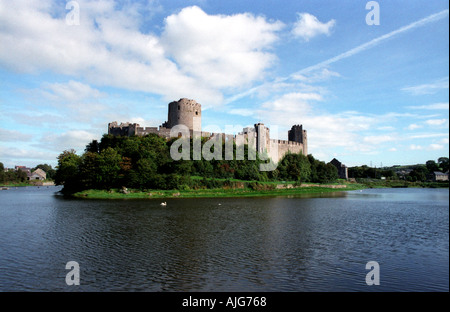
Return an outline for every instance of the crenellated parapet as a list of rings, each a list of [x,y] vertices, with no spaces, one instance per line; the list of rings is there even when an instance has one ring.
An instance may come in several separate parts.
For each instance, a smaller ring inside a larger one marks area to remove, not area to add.
[[[135,123],[128,123],[130,122],[122,123],[119,124],[115,121],[108,124],[108,134],[110,134],[116,136],[131,136],[136,135],[136,130],[139,126],[139,124]]]

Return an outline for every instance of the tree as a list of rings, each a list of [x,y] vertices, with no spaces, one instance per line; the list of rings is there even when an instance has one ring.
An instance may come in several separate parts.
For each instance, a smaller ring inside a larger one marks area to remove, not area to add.
[[[84,189],[95,189],[100,187],[99,172],[98,164],[99,154],[92,152],[85,152],[82,156],[80,167],[80,181],[82,184]]]
[[[391,169],[381,170],[381,175],[387,178],[394,179],[398,179],[397,175],[394,170]]]
[[[55,176],[55,185],[64,185],[64,190],[69,192],[81,190],[82,186],[80,179],[80,173],[79,169],[82,161],[80,156],[77,155],[75,150],[71,149],[65,151],[58,156],[58,164]]]
[[[100,146],[97,140],[94,140],[86,146],[85,151],[86,152],[99,153],[100,147]]]
[[[438,162],[439,166],[442,171],[443,172],[447,172],[449,169],[449,158],[447,157],[440,157],[438,160]]]
[[[22,169],[20,169],[15,172],[16,174],[16,178],[15,180],[23,183],[24,182],[28,180],[28,176],[26,172],[21,170]]]
[[[119,180],[120,164],[122,160],[121,156],[114,148],[108,147],[107,149],[102,151],[99,155],[98,160],[98,178],[103,188],[108,189],[119,186]]]
[[[143,158],[145,159],[140,159],[137,163],[137,171],[139,174],[136,178],[135,184],[136,182],[140,187],[153,188],[157,188],[157,185],[154,184],[158,169],[157,164],[149,158]]]
[[[196,175],[206,177],[212,177],[214,172],[214,169],[211,163],[212,162],[207,161],[202,159],[203,160],[199,160],[193,161],[193,166],[192,171],[193,169],[193,175]]]
[[[283,158],[278,165],[278,168],[280,173],[279,175],[281,179],[301,182],[308,181],[310,177],[311,173],[311,166],[309,162],[307,157],[302,154],[297,154],[287,153]]]
[[[141,139],[139,147],[140,158],[150,158],[155,161],[158,167],[159,168],[165,165],[166,163],[171,161],[170,152],[169,146],[164,138],[162,138],[155,134],[150,134],[144,137],[140,137]]]
[[[428,160],[426,163],[426,168],[428,169],[429,173],[436,172],[434,171],[439,171],[439,167],[437,163],[433,160]]]
[[[0,183],[4,183],[5,181],[5,175],[4,166],[2,162],[0,162]]]
[[[424,165],[417,165],[409,174],[410,180],[414,182],[419,181],[426,181],[427,179],[428,170],[426,166]]]
[[[311,169],[310,180],[311,182],[322,183],[328,183],[336,181],[338,177],[338,173],[337,169],[334,165],[330,163],[326,164],[325,162],[315,159],[310,153],[307,157],[310,164]]]
[[[333,165],[333,164],[330,163],[326,164],[326,171],[325,169],[326,174],[326,176],[325,174],[327,180],[326,181],[327,183],[336,181],[338,178],[339,177],[337,168]]]

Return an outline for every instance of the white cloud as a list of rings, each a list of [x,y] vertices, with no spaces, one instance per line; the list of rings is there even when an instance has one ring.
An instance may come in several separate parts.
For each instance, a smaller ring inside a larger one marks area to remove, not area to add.
[[[279,139],[287,139],[287,131],[292,125],[301,123],[308,132],[308,146],[309,152],[315,155],[323,155],[324,159],[332,156],[328,151],[342,148],[351,152],[358,151],[364,153],[371,153],[377,150],[375,146],[370,140],[364,141],[359,132],[368,130],[380,120],[380,118],[364,116],[355,112],[350,112],[338,114],[331,114],[317,109],[323,99],[321,95],[317,93],[302,93],[292,92],[263,103],[260,108],[255,110],[261,119],[270,128],[277,125]]]
[[[418,129],[423,127],[423,126],[416,124],[411,124],[406,128],[409,130],[413,130]]]
[[[232,110],[228,111],[229,114],[238,115],[248,117],[246,116],[251,116],[255,114],[254,110],[242,108],[237,108],[233,109],[230,109]]]
[[[286,77],[279,77],[273,82],[278,83],[303,76],[308,73],[319,70],[343,59],[351,57],[366,50],[374,47],[391,38],[416,28],[418,28],[447,17],[449,13],[448,8],[435,14],[432,14],[424,18],[414,22],[371,40],[347,51],[311,66],[305,68],[293,73]],[[246,96],[248,96],[256,92],[265,87],[269,83],[264,83],[264,84],[254,87],[244,92],[234,95],[225,102],[230,103]],[[447,87],[448,89],[448,82]]]
[[[363,141],[370,144],[378,144],[386,142],[391,142],[396,140],[396,137],[391,136],[387,135],[380,135],[376,136],[367,136],[363,138]]]
[[[286,112],[289,114],[293,114],[298,113],[305,114],[309,113],[311,109],[310,104],[311,101],[318,101],[322,100],[322,96],[317,93],[309,93],[292,92],[283,95],[279,98],[273,101],[269,101],[262,104],[262,109],[267,109],[271,111],[277,111],[281,113]]]
[[[413,95],[422,95],[433,94],[441,90],[450,88],[449,87],[449,77],[446,77],[435,81],[431,83],[424,84],[413,86],[402,88],[401,90],[409,93]],[[448,108],[448,103],[447,105],[447,110]],[[447,13],[448,15],[448,11],[447,9]]]
[[[430,144],[429,147],[431,150],[440,150],[444,148],[444,146],[443,145],[432,143],[434,144]]]
[[[65,102],[70,101],[68,102],[82,101],[86,99],[93,99],[100,98],[106,96],[106,95],[98,90],[93,88],[89,85],[77,81],[71,80],[66,83],[45,83],[40,87],[43,89],[43,93],[48,99],[60,101]]]
[[[294,74],[290,77],[295,80],[306,81],[304,82],[311,83],[327,80],[333,77],[342,77],[339,73],[332,71],[326,68],[323,68],[323,69],[302,74]]]
[[[408,138],[413,139],[418,139],[431,138],[444,137],[442,136],[447,137],[450,135],[447,133],[424,133],[426,134],[422,134],[416,135],[408,136]]]
[[[278,38],[277,33],[283,26],[281,22],[268,22],[265,18],[249,14],[223,15],[208,15],[197,7],[190,7],[168,17],[164,26],[162,38],[152,33],[143,33],[140,29],[140,22],[146,19],[145,13],[138,12],[142,4],[123,4],[121,8],[115,1],[100,1],[80,0],[80,26],[66,25],[65,15],[65,2],[34,0],[0,1],[0,19],[2,23],[0,30],[0,65],[17,72],[33,73],[48,72],[76,77],[90,84],[117,87],[135,91],[143,91],[162,95],[167,102],[183,97],[194,98],[205,106],[222,103],[222,88],[240,87],[262,78],[266,69],[272,65],[276,58],[269,50]]]
[[[437,103],[425,105],[412,106],[408,106],[406,107],[410,109],[421,110],[449,110],[449,104],[448,102],[446,103]]]
[[[392,152],[401,151],[405,149],[414,150],[423,150],[425,145],[418,145],[415,140],[448,137],[447,133],[420,133],[412,136],[406,133],[390,133],[374,135],[372,129],[387,131],[396,130],[391,126],[383,126],[387,124],[398,123],[400,118],[407,120],[411,118],[412,114],[387,113],[380,115],[374,115],[353,111],[334,114],[321,109],[323,98],[321,94],[312,92],[308,93],[291,92],[263,103],[255,111],[258,117],[269,127],[278,126],[279,139],[286,139],[287,130],[294,124],[302,124],[308,133],[309,152],[315,155],[325,155],[324,159],[331,157],[331,151],[336,152],[353,153],[357,152],[363,155],[372,155],[384,150]],[[398,146],[398,142],[405,142],[406,148]],[[412,124],[409,129],[417,129],[419,125]]]
[[[37,146],[60,152],[64,150],[74,149],[78,152],[82,152],[87,144],[93,140],[99,138],[99,134],[90,131],[84,130],[69,130],[65,132],[60,134],[48,133],[44,135],[41,139],[40,144],[35,146]]]
[[[303,69],[291,75],[295,75],[302,74],[316,70],[324,67],[341,60],[352,56],[378,45],[386,40],[388,40],[393,37],[413,29],[420,27],[447,17],[449,13],[448,9],[442,11],[435,14],[430,15],[424,18],[399,28],[384,35],[378,37],[356,47],[338,55],[316,64]],[[448,76],[447,79],[447,89],[448,87]]]
[[[24,133],[16,130],[12,130],[4,129],[0,128],[0,142],[15,142],[20,141],[24,142],[29,141],[33,138],[33,135]]]
[[[325,23],[320,22],[316,17],[308,13],[298,13],[298,19],[294,25],[292,30],[292,34],[296,37],[302,38],[306,41],[308,41],[312,38],[316,36],[321,34],[330,35],[332,29],[337,22],[333,19]]]
[[[36,109],[28,109],[30,110],[8,114],[13,119],[15,123],[19,124],[22,126],[26,125],[27,126],[39,127],[42,128],[46,126],[51,125],[51,127],[56,127],[65,126],[65,121],[63,116],[59,114],[42,112]]]
[[[71,80],[66,83],[59,82],[57,83],[43,83],[39,89],[34,89],[27,92],[34,102],[38,96],[38,99],[42,98],[46,100],[45,105],[51,105],[59,114],[64,116],[65,121],[71,121],[91,123],[96,119],[104,117],[107,113],[107,112],[112,110],[107,104],[103,104],[102,100],[108,99],[108,95],[89,85],[78,81]]]
[[[411,144],[409,147],[410,150],[422,150],[422,146],[414,144]]]
[[[6,148],[2,147],[0,150],[0,158],[6,167],[13,167],[16,165],[22,165],[35,166],[37,161],[50,163],[52,164],[56,162],[57,153],[55,151],[54,153],[33,148],[20,148],[12,147]],[[28,165],[32,163],[34,165]]]
[[[238,87],[263,78],[264,70],[271,66],[276,58],[273,53],[267,52],[278,38],[276,33],[284,26],[279,22],[268,23],[265,18],[247,13],[228,16],[224,15],[209,15],[197,6],[182,9],[179,13],[168,16],[165,20],[164,31],[162,35],[162,42],[166,53],[174,58],[182,72],[199,80],[202,84],[216,88]]]
[[[426,120],[425,123],[431,126],[440,126],[446,124],[444,123],[448,123],[448,119],[429,119],[431,120]]]
[[[382,127],[378,127],[377,130],[387,131],[391,131],[395,130],[395,127],[391,126],[380,126]]]

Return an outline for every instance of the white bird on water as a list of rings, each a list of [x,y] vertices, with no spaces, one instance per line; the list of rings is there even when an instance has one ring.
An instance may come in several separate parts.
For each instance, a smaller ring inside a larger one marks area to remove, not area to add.
[[[165,202],[163,202],[159,205],[163,206],[167,206],[167,203]]]

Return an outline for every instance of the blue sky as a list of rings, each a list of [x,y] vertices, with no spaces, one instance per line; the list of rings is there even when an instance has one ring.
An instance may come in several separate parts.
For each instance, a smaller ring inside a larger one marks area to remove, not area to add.
[[[19,165],[35,166],[40,163],[56,164],[56,158],[63,150],[73,148],[82,154],[86,144],[104,134],[110,121],[136,122],[144,126],[160,126],[167,118],[167,104],[182,97],[194,99],[202,104],[202,126],[204,130],[246,127],[262,121],[280,139],[287,139],[287,131],[293,124],[302,124],[308,132],[309,152],[326,163],[335,157],[348,166],[360,165],[387,166],[399,164],[414,164],[449,155],[449,4],[447,0],[418,1],[379,1],[379,25],[367,25],[366,16],[375,12],[373,6],[366,8],[367,1],[308,1],[304,0],[286,1],[261,0],[257,1],[157,1],[88,1],[12,1],[0,0],[0,161],[8,167]]]

